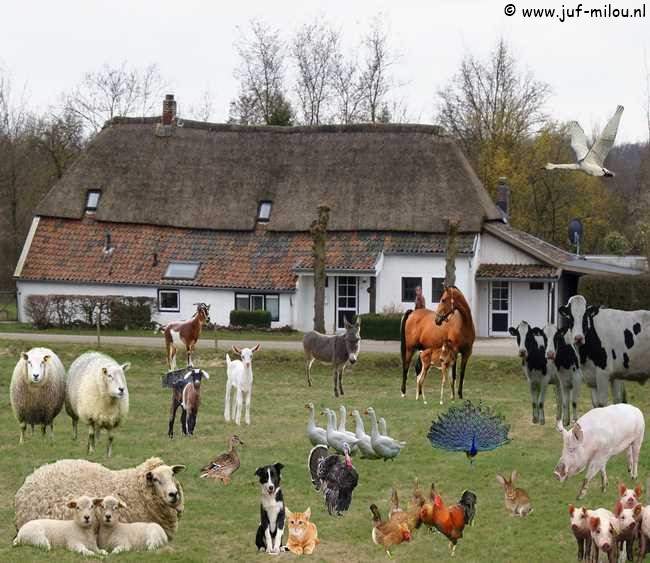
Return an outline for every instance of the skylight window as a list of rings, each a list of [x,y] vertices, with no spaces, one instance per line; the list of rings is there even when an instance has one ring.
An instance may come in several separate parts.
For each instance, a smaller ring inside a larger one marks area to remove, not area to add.
[[[172,279],[192,280],[196,278],[200,264],[199,262],[186,262],[174,261],[169,263],[163,278]]]
[[[257,220],[260,222],[269,222],[270,218],[272,203],[271,201],[261,201],[259,207]]]
[[[90,212],[94,212],[97,210],[101,194],[101,191],[97,190],[88,190],[87,194],[86,205],[86,211]]]

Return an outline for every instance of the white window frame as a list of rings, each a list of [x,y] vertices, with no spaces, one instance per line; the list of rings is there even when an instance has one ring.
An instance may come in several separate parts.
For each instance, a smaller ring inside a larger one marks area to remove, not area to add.
[[[272,315],[271,322],[280,322],[280,294],[271,293],[271,294],[254,293],[246,292],[235,292],[234,297],[234,306],[235,310],[246,310],[250,311],[257,310],[262,310],[267,311],[267,300],[269,297],[277,299],[278,307],[278,315],[276,319]],[[262,298],[263,304],[263,309],[251,309],[251,298]],[[248,298],[248,309],[237,309],[237,298]]]
[[[176,289],[162,288],[158,290],[158,308],[159,312],[180,312],[180,290]],[[161,297],[163,293],[175,293],[177,300],[177,308],[166,308],[162,307],[162,301]]]
[[[90,213],[94,213],[97,211],[101,197],[101,190],[93,189],[91,190],[87,190],[86,199],[85,211]],[[93,196],[96,196],[96,200],[94,205],[90,205],[91,199]]]
[[[266,223],[270,221],[270,217],[272,210],[272,201],[268,200],[262,200],[259,204],[258,210],[257,221],[262,223]]]

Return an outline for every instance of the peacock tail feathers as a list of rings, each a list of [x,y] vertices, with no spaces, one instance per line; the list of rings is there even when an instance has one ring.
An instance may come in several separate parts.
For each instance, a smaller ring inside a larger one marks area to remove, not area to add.
[[[464,406],[451,406],[447,412],[440,415],[437,421],[433,421],[427,437],[433,447],[453,451],[463,451],[471,458],[479,452],[492,450],[511,441],[508,437],[509,427],[502,416],[492,413],[491,409],[480,402],[476,406],[470,401],[465,401]]]

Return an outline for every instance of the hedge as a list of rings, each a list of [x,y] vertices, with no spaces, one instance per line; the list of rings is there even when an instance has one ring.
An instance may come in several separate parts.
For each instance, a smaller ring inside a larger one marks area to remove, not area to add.
[[[608,276],[586,275],[580,278],[578,286],[578,293],[584,296],[589,304],[600,305],[605,307],[631,311],[636,310],[650,310],[650,275],[645,274],[636,276]]]
[[[25,311],[30,320],[37,328],[83,326],[96,326],[98,319],[100,325],[118,329],[135,328],[149,328],[151,324],[151,317],[154,298],[144,297],[100,296],[78,295],[28,295],[25,304]]]
[[[360,315],[361,323],[361,339],[386,340],[400,340],[400,322],[403,314],[364,314]]]
[[[258,310],[254,311],[238,310],[232,310],[230,313],[230,326],[244,326],[267,327],[271,327],[271,312]]]

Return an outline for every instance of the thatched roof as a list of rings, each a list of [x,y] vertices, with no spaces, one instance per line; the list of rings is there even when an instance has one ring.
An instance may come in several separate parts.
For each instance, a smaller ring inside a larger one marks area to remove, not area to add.
[[[260,200],[273,201],[269,231],[308,231],[319,203],[330,205],[330,231],[400,231],[444,233],[448,216],[460,218],[460,232],[479,232],[484,220],[497,219],[501,216],[456,144],[436,127],[417,125],[369,125],[302,127],[252,127],[212,124],[186,121],[172,129],[170,136],[156,136],[158,118],[132,119],[118,118],[110,121],[61,180],[50,191],[36,210],[36,215],[80,219],[83,215],[87,190],[102,190],[96,218],[103,221],[236,231],[254,229]]]

